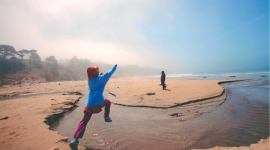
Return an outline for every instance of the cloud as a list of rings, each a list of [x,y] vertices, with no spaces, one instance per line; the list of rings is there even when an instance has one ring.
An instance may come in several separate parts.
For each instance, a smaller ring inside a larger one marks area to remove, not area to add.
[[[178,61],[170,59],[167,55],[166,52],[150,44],[140,29],[140,25],[144,18],[144,11],[152,7],[156,4],[155,0],[144,1],[142,0],[133,1],[119,0],[112,0],[108,1],[102,0],[82,0],[78,1],[68,0],[61,0],[55,1],[51,0],[41,1],[32,0],[18,1],[0,1],[0,15],[1,19],[0,30],[0,38],[1,44],[8,44],[14,46],[16,50],[27,49],[36,49],[43,60],[52,55],[59,59],[71,58],[74,56],[92,61],[99,61],[107,63],[117,63],[121,65],[125,65],[134,64],[142,66],[150,66],[155,67],[168,68]]]

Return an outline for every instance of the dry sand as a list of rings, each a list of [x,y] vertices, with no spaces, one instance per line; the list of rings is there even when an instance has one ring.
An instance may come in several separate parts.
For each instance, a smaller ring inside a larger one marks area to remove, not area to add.
[[[53,114],[59,114],[69,108],[74,107],[72,104],[68,105],[63,104],[63,102],[69,102],[74,103],[81,96],[75,95],[50,94],[52,95],[33,96],[25,98],[21,98],[9,100],[0,101],[1,105],[0,106],[1,113],[0,118],[8,117],[8,119],[0,120],[0,137],[1,135],[0,144],[0,150],[15,150],[19,149],[26,150],[24,149],[33,150],[43,149],[45,150],[57,148],[65,149],[69,149],[69,145],[65,142],[67,139],[58,134],[54,131],[48,130],[49,126],[44,123],[47,117]]]
[[[185,104],[192,102],[196,102],[213,98],[218,97],[222,95],[224,91],[223,87],[217,83],[222,83],[234,81],[240,81],[238,80],[196,80],[172,79],[166,80],[167,90],[163,90],[161,85],[159,79],[123,79],[119,79],[115,81],[114,80],[107,85],[106,88],[109,92],[116,95],[116,99],[112,103],[128,106],[155,107],[164,108],[168,108]],[[224,96],[223,100],[226,98]]]
[[[11,97],[20,94],[43,94],[55,92],[64,91],[70,91],[83,90],[87,90],[89,89],[87,83],[87,81],[67,81],[65,82],[57,82],[39,83],[41,84],[36,83],[31,85],[15,86],[9,86],[7,85],[0,88],[0,100],[6,97]]]
[[[30,94],[37,94],[29,97],[23,97],[7,100],[1,100],[0,111],[0,149],[26,149],[30,150],[45,149],[56,149],[56,148],[64,150],[69,148],[66,138],[49,129],[50,120],[56,119],[60,116],[74,108],[81,95],[62,95],[62,93],[54,93],[52,92],[67,91],[71,91],[88,90],[87,81],[71,81],[69,82],[64,82],[44,83],[19,87],[20,86],[14,86],[10,87],[6,86],[0,88],[0,97],[11,97],[15,95],[20,95],[25,93]],[[198,101],[221,96],[224,90],[218,83],[225,80],[188,80],[170,79],[166,80],[167,90],[162,90],[159,79],[120,78],[122,79],[111,79],[105,89],[116,95],[116,99],[112,101],[117,104],[130,106],[157,107],[171,107],[184,104],[190,101]],[[269,149],[269,137],[255,145],[256,150],[258,146],[264,149]],[[237,149],[252,149],[254,144],[249,147],[241,147]],[[227,149],[229,148],[216,147],[215,149]],[[153,95],[147,95],[147,93],[156,93]],[[85,149],[84,147],[80,146],[79,149]]]

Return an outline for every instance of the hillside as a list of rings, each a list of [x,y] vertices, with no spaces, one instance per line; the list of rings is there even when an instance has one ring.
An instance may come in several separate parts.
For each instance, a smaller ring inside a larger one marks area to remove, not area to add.
[[[2,74],[2,79],[0,79],[0,86],[9,85],[13,85],[36,84],[47,82],[60,81],[68,81],[87,80],[86,69],[90,66],[99,66],[100,72],[104,73],[111,69],[112,65],[105,64],[91,63],[89,61],[77,59],[78,58],[72,58],[68,64],[55,64],[53,65],[47,61],[40,61],[40,66],[31,65],[31,70],[30,65],[29,59],[20,60],[24,66],[22,70],[6,74]],[[133,65],[134,66],[119,66],[112,78],[126,77],[143,76],[147,76],[159,74],[161,70],[153,68],[141,67]]]

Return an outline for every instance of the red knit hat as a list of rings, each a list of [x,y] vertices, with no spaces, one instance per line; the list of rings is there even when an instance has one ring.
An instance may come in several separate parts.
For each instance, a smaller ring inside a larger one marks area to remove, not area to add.
[[[95,75],[99,73],[99,71],[98,67],[90,67],[88,68],[87,69],[88,79],[90,79],[94,78]]]

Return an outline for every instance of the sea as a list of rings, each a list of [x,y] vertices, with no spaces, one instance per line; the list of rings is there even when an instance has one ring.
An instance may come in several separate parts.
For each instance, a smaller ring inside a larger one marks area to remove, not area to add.
[[[261,140],[269,137],[269,71],[263,72],[251,72],[229,73],[177,74],[167,74],[165,79],[188,79],[192,80],[231,79],[252,79],[254,80],[241,81],[223,84],[220,85],[225,89],[226,94],[226,98],[223,103],[206,108],[201,108],[205,105],[195,104],[185,105],[169,109],[151,108],[141,108],[121,106],[112,104],[110,117],[114,120],[110,123],[105,123],[103,117],[102,113],[93,115],[87,126],[84,137],[80,141],[80,145],[88,147],[88,149],[138,149],[142,150],[157,149],[178,149],[183,150],[212,148],[216,146],[229,147],[249,146]],[[51,130],[57,131],[61,135],[69,138],[69,142],[73,139],[73,135],[79,123],[83,116],[83,110],[87,99],[88,91],[82,91],[84,95],[80,100],[78,107],[50,127]],[[171,112],[184,111],[187,113],[193,108],[198,109],[202,115],[186,121],[171,119],[169,115]],[[114,96],[105,91],[103,95],[113,101]],[[160,75],[148,77],[151,78],[160,78]]]
[[[265,71],[261,72],[228,72],[210,73],[195,73],[177,74],[166,74],[166,79],[202,79],[238,79],[247,79],[264,78],[268,78],[269,80],[269,71]],[[149,78],[160,78],[161,75],[152,75],[154,76],[150,76]]]

